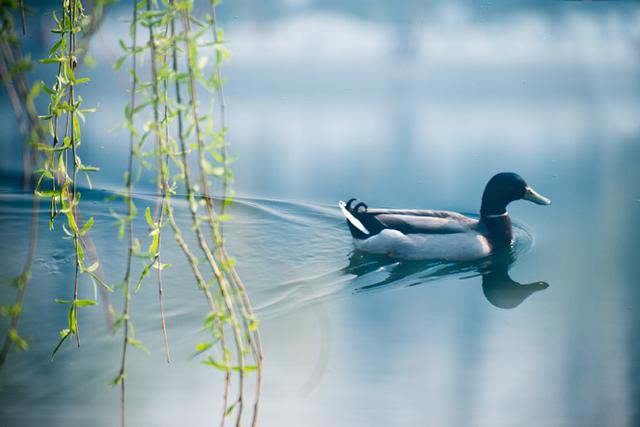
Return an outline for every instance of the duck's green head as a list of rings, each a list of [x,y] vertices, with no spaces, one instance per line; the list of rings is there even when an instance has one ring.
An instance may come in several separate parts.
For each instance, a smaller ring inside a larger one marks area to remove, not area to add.
[[[540,205],[550,205],[551,201],[538,193],[531,188],[522,177],[515,173],[509,172],[505,172],[497,174],[490,179],[485,188],[482,199],[481,216],[494,215],[500,215],[506,213],[506,206],[513,201],[522,199],[527,200]]]

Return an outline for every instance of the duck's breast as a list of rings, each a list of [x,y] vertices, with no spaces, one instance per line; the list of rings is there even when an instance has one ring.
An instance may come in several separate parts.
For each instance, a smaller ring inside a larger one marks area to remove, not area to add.
[[[356,247],[364,252],[380,254],[386,254],[392,257],[409,260],[417,260],[440,259],[455,261],[463,261],[479,259],[489,255],[491,250],[488,240],[482,235],[474,231],[463,233],[441,234],[404,234],[399,231],[391,229],[385,229],[376,235],[363,240],[354,239]]]

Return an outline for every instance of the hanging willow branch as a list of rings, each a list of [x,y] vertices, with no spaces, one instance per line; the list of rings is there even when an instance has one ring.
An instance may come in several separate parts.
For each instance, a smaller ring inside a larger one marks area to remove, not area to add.
[[[34,65],[30,58],[22,54],[18,37],[15,33],[11,13],[14,3],[0,9],[0,72],[15,111],[21,133],[25,139],[23,159],[24,189],[30,188],[33,171],[38,175],[34,191],[30,237],[27,255],[21,274],[15,281],[18,291],[15,304],[6,311],[10,318],[10,328],[0,354],[1,367],[13,342],[19,349],[25,349],[28,343],[19,336],[16,328],[26,290],[31,274],[31,266],[35,250],[39,215],[40,196],[50,197],[50,226],[53,227],[53,219],[59,212],[59,207],[64,203],[72,208],[60,211],[75,216],[71,223],[82,227],[72,233],[65,227],[65,233],[73,234],[77,271],[88,273],[92,281],[104,284],[95,252],[88,232],[92,222],[92,218],[81,226],[76,208],[79,193],[74,189],[78,172],[87,173],[98,169],[83,165],[78,155],[74,154],[74,178],[70,179],[65,169],[68,162],[68,151],[80,145],[80,126],[77,119],[84,120],[84,113],[91,110],[80,110],[81,98],[75,99],[73,87],[89,80],[75,77],[78,58],[84,55],[88,43],[87,30],[92,34],[102,23],[102,12],[107,0],[97,0],[89,18],[84,17],[82,7],[79,3],[63,3],[62,10],[63,18],[62,22],[55,17],[57,25],[52,31],[60,35],[60,39],[50,51],[50,57],[40,62],[58,64],[58,74],[55,85],[50,89],[41,81],[30,87],[27,77]],[[38,116],[34,101],[43,88],[51,97],[48,115]],[[95,300],[79,300],[75,291],[74,302],[62,300],[58,302],[71,304],[69,324],[74,320],[77,307],[94,304]],[[66,116],[66,138],[62,147],[57,147],[58,117]],[[23,1],[18,3],[23,32],[26,36],[26,26]],[[93,263],[89,268],[84,268],[84,252],[82,245],[86,248]],[[54,147],[46,146],[47,132],[46,120],[49,122],[49,132],[54,141]],[[62,184],[62,189],[56,189],[56,180],[71,182],[72,190]],[[86,33],[81,42],[84,48],[76,47],[76,33]],[[51,190],[43,190],[41,186],[45,180],[51,180]],[[70,334],[63,330],[61,341],[55,350]],[[109,307],[107,294],[103,293],[106,303],[105,307]],[[77,290],[77,282],[74,276],[74,286]],[[74,127],[70,136],[69,125]],[[44,165],[41,154],[46,155]],[[80,24],[86,27],[81,31]]]
[[[157,271],[157,278],[161,324],[162,329],[166,361],[170,363],[170,356],[164,311],[162,274],[163,266],[161,262],[161,236],[166,205],[169,201],[168,196],[168,165],[164,158],[167,142],[165,137],[168,133],[167,116],[168,107],[166,90],[165,88],[163,100],[165,113],[164,119],[160,122],[160,100],[158,70],[158,57],[153,25],[149,25],[149,36],[151,75],[153,122],[153,126],[155,137],[155,150],[157,165],[156,175],[158,199],[155,217],[156,221],[152,225],[156,232],[154,236],[154,253],[148,254],[154,259],[154,266]],[[147,12],[152,13],[152,0],[147,0]],[[165,24],[165,35],[169,26]],[[166,89],[166,79],[162,82]],[[162,57],[163,65],[166,61]]]
[[[221,261],[227,266],[231,282],[240,298],[240,304],[246,330],[249,331],[247,338],[255,361],[257,365],[257,376],[254,407],[254,413],[252,425],[256,424],[261,393],[263,356],[261,338],[257,326],[257,321],[244,284],[237,272],[223,245],[219,244]],[[222,48],[224,41],[223,31],[218,28],[216,14],[217,0],[211,0],[210,4],[211,16],[211,26],[215,45],[218,46],[214,68],[214,84],[217,90],[220,113],[220,135],[222,142],[222,162],[224,170],[223,175],[223,188],[222,203],[220,208],[221,216],[225,214],[225,207],[232,203],[233,194],[229,195],[230,187],[230,182],[233,176],[229,168],[229,163],[226,136],[226,106],[224,94],[224,87],[222,77],[222,65],[226,50]],[[223,223],[220,223],[220,240],[223,240]]]
[[[123,309],[121,317],[123,324],[123,338],[121,362],[119,373],[113,384],[120,384],[121,396],[120,402],[121,406],[121,426],[125,427],[126,399],[126,364],[127,348],[129,344],[129,309],[132,260],[134,249],[133,222],[136,216],[136,208],[133,199],[133,161],[135,154],[135,143],[136,131],[133,122],[133,112],[136,106],[137,72],[137,5],[133,0],[133,18],[130,31],[132,42],[132,55],[130,101],[127,109],[128,113],[126,118],[129,131],[129,145],[128,166],[125,175],[126,193],[124,198],[127,208],[126,224],[128,244],[126,267],[123,283]]]
[[[93,218],[89,218],[81,227],[79,223],[78,210],[80,195],[77,188],[79,173],[84,173],[89,181],[88,173],[95,171],[99,168],[84,165],[79,157],[78,148],[81,143],[81,121],[84,121],[84,114],[95,110],[81,108],[82,98],[75,93],[76,86],[89,82],[87,77],[81,78],[76,75],[78,60],[77,37],[82,31],[82,24],[84,13],[80,0],[66,0],[63,4],[61,21],[54,12],[53,18],[58,26],[51,31],[60,35],[60,40],[50,49],[49,57],[40,62],[58,64],[58,72],[55,83],[50,87],[43,84],[42,88],[49,94],[50,98],[47,115],[40,118],[49,122],[49,132],[53,142],[50,146],[39,142],[36,147],[46,156],[43,168],[37,182],[35,192],[37,196],[50,198],[50,218],[49,227],[53,228],[55,219],[58,214],[65,214],[68,227],[63,224],[64,233],[74,242],[74,274],[73,297],[70,301],[61,299],[55,301],[69,306],[68,326],[60,332],[61,339],[52,354],[52,359],[65,340],[71,335],[75,336],[77,345],[81,345],[77,315],[78,308],[97,304],[96,299],[79,299],[79,273],[87,273],[96,287],[100,283],[106,290],[111,290],[95,272],[99,266],[98,262],[85,267],[85,255],[81,241],[93,224]],[[50,182],[50,190],[43,189],[45,182]],[[71,178],[69,174],[69,155],[71,155]]]
[[[140,85],[138,91],[146,94],[147,102],[134,106],[133,97],[127,111],[127,125],[134,130],[133,115],[149,107],[151,120],[144,125],[145,133],[141,136],[134,131],[130,133],[138,139],[136,156],[143,167],[150,166],[140,154],[147,136],[153,135],[158,203],[153,219],[148,210],[146,215],[153,237],[148,253],[151,264],[144,267],[138,286],[151,267],[158,268],[158,291],[160,298],[161,321],[165,343],[165,358],[169,359],[162,295],[163,291],[161,270],[167,265],[160,262],[160,236],[165,216],[179,247],[186,257],[197,286],[202,290],[209,309],[204,324],[212,338],[196,346],[196,354],[207,353],[204,363],[224,372],[223,406],[220,425],[224,425],[228,416],[234,413],[236,427],[241,424],[245,410],[245,381],[250,372],[257,371],[255,399],[252,409],[251,424],[256,425],[262,376],[262,350],[255,316],[245,288],[224,246],[222,222],[228,218],[224,210],[231,202],[231,175],[227,150],[224,96],[221,71],[222,62],[227,56],[222,33],[215,20],[215,2],[210,3],[211,13],[204,22],[193,17],[194,0],[176,1],[163,5],[147,0],[138,4],[138,8],[146,3],[146,11],[134,10],[134,27],[141,26],[148,31],[149,66],[150,82]],[[171,200],[180,184],[185,190],[193,231],[197,244],[198,254],[191,249],[177,223]],[[220,109],[220,121],[217,132],[210,126],[204,130],[203,120],[213,121],[211,116],[200,114],[197,88],[201,85],[217,98]],[[209,179],[220,179],[223,197],[216,211]],[[210,79],[204,75],[207,55],[204,50],[214,48],[215,59]],[[120,66],[128,55],[135,55],[147,48],[127,46],[121,42],[127,54],[116,62],[116,67]],[[198,261],[203,256],[211,277],[210,282]],[[237,378],[235,385],[236,397],[229,403],[233,375]],[[197,160],[197,169],[191,171],[190,156]],[[202,40],[210,30],[213,37],[211,41]],[[131,78],[136,79],[138,71],[134,71]],[[204,205],[204,214],[198,211]],[[177,173],[172,173],[172,168],[177,168]],[[121,230],[125,223],[121,220]]]

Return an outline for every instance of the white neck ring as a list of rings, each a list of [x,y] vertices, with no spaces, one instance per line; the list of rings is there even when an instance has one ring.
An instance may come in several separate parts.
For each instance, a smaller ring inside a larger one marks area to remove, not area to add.
[[[498,218],[508,216],[508,214],[505,210],[505,212],[501,214],[498,214],[484,215],[486,218]]]

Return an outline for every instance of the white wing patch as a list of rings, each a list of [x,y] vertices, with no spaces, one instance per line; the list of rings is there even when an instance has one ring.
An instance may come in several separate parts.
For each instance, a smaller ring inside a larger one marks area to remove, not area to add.
[[[367,235],[370,235],[370,233],[359,220],[352,215],[346,208],[346,204],[342,201],[340,201],[338,206],[339,206],[343,214],[350,223],[359,230],[363,233]]]

